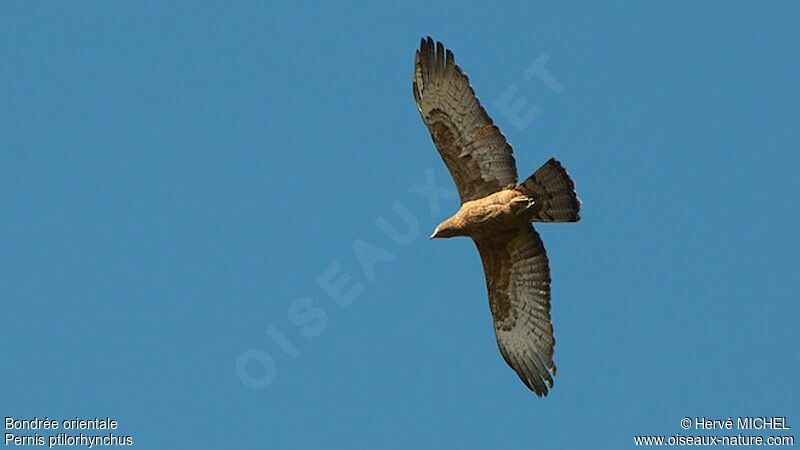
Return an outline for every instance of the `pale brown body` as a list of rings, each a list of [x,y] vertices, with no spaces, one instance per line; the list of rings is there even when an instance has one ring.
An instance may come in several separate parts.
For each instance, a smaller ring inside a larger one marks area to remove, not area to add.
[[[459,236],[467,236],[475,238],[494,235],[510,229],[515,229],[526,225],[530,222],[535,202],[532,198],[514,189],[504,189],[488,196],[463,203],[456,214],[439,224],[430,238],[440,238]]]

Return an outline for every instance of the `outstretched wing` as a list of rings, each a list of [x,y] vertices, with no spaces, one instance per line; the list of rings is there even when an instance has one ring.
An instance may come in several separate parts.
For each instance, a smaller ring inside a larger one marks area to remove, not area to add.
[[[416,53],[413,86],[413,94],[422,117],[430,132],[436,146],[455,181],[462,203],[479,198],[516,185],[517,175],[512,149],[479,102],[469,84],[468,78],[454,62],[453,53],[438,42],[434,45],[434,41],[430,37],[422,40],[420,49]]]
[[[526,386],[538,396],[546,395],[553,382],[556,369],[553,360],[555,342],[550,317],[550,276],[547,256],[541,239],[531,225],[489,237],[475,240],[483,263],[496,337],[500,351],[507,363],[514,369]]]

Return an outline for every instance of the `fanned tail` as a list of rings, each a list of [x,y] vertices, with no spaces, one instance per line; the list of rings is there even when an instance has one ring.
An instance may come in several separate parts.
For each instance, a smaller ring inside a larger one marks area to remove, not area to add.
[[[556,159],[551,158],[532,175],[516,188],[535,200],[536,208],[532,220],[538,222],[576,222],[580,220],[579,214],[581,203],[575,191],[575,185],[562,165]]]

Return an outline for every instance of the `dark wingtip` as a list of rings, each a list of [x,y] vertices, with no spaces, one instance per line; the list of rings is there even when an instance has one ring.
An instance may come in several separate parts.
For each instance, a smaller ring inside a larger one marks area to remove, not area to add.
[[[549,390],[547,386],[545,386],[541,388],[532,383],[526,383],[526,388],[527,386],[529,390],[535,394],[537,398],[543,398],[548,396]]]
[[[434,40],[429,36],[421,38],[419,52],[424,55],[429,53],[431,54],[435,54],[435,47],[436,45]]]
[[[425,45],[428,52],[429,52],[433,55],[435,55],[435,51],[436,43],[431,36],[427,36]]]

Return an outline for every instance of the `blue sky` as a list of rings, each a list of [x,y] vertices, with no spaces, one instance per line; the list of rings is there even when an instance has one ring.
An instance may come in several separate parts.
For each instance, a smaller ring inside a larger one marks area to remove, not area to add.
[[[244,2],[240,3],[12,2],[0,6],[0,270],[3,364],[0,374],[0,416],[114,417],[138,448],[626,448],[637,434],[690,434],[678,426],[684,416],[779,415],[798,427],[798,220],[800,7],[790,2],[619,2],[604,6],[582,3],[411,3],[391,5]],[[584,204],[581,223],[539,226],[551,259],[557,374],[555,389],[545,400],[533,397],[501,359],[495,344],[480,261],[468,239],[428,241],[430,230],[459,206],[453,198],[438,198],[438,206],[417,191],[428,182],[452,192],[452,183],[412,102],[412,56],[421,36],[430,34],[453,50],[486,108],[514,147],[520,175],[530,174],[552,155],[569,168]],[[497,99],[510,92],[540,113],[523,126]],[[524,74],[542,56],[560,89]],[[404,218],[415,224],[405,236],[387,236],[386,223],[403,231]],[[365,271],[357,255],[369,250],[381,260]],[[330,296],[338,279],[349,298]]]

